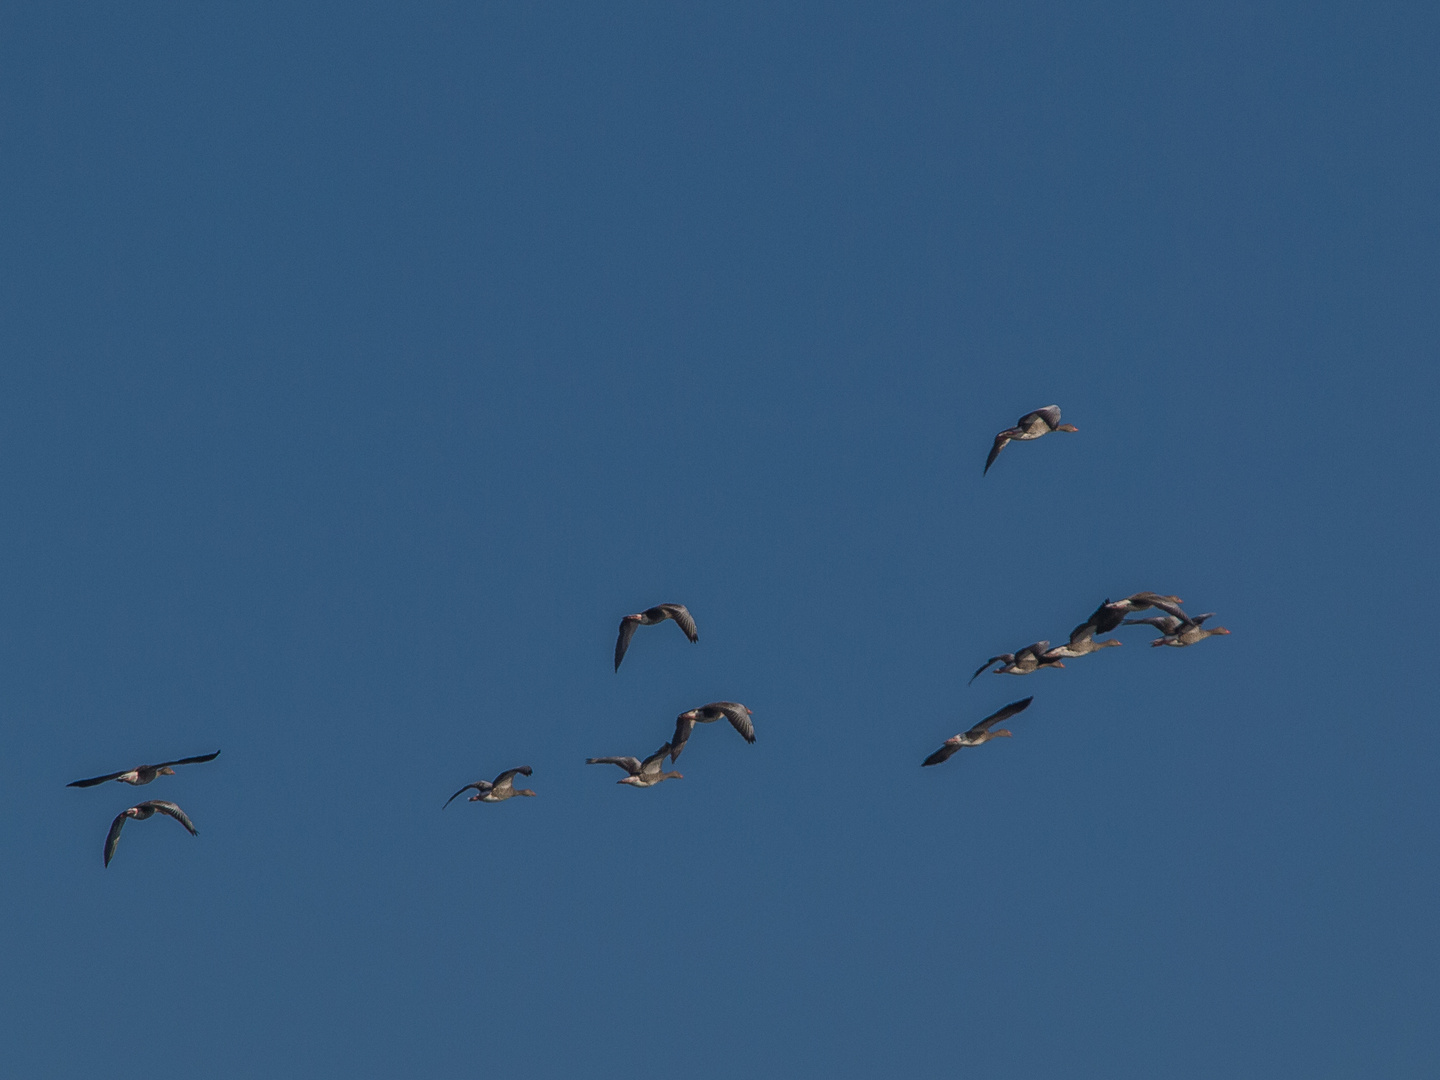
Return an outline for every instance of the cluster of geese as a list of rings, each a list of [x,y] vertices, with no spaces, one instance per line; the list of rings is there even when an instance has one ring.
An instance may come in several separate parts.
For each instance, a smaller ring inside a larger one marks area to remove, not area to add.
[[[1124,625],[1147,624],[1159,631],[1151,646],[1188,647],[1211,636],[1230,634],[1224,627],[1203,625],[1214,613],[1189,616],[1180,607],[1180,597],[1140,591],[1118,601],[1105,600],[1085,621],[1073,629],[1066,644],[1050,649],[1048,641],[1038,641],[1015,652],[993,655],[972,674],[970,683],[987,670],[997,674],[1026,675],[1047,667],[1064,668],[1063,660],[1083,656],[1122,643],[1114,638],[1095,639]],[[748,743],[756,742],[752,710],[739,702],[721,701],[688,710],[677,716],[673,735],[646,759],[624,756],[587,758],[587,764],[618,765],[627,775],[616,783],[638,788],[650,788],[666,780],[683,778],[680,772],[664,770],[665,758],[676,763],[697,724],[727,720]],[[685,604],[664,603],[622,618],[613,656],[617,673],[638,628],[673,621],[693,644],[700,640],[695,621]],[[1010,703],[944,743],[922,762],[922,767],[942,764],[962,748],[976,746],[1013,732],[994,726],[1026,710],[1034,696]],[[1077,432],[1075,425],[1061,423],[1059,407],[1050,405],[1022,416],[1015,426],[997,433],[985,464],[985,474],[1010,441],[1031,441],[1051,432]],[[145,820],[159,813],[175,818],[191,835],[199,835],[189,816],[173,801],[149,800],[123,810],[112,822],[104,846],[104,862],[108,868],[128,819]],[[528,765],[505,770],[492,780],[479,780],[465,785],[444,803],[442,809],[467,791],[475,791],[468,801],[496,803],[518,796],[536,796],[532,789],[514,787],[515,776],[531,776],[534,770]],[[174,775],[174,766],[208,762],[220,755],[218,750],[211,754],[174,760],[72,782],[70,787],[92,787],[111,781],[137,786],[147,785],[162,775]],[[1152,609],[1162,614],[1140,618],[1125,617]]]

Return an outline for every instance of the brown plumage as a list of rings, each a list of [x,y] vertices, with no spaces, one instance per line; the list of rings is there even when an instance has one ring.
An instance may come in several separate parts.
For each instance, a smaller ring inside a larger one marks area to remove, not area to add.
[[[1097,634],[1110,633],[1120,626],[1126,615],[1133,614],[1152,608],[1157,608],[1177,617],[1183,617],[1183,613],[1179,608],[1181,598],[1148,592],[1141,592],[1113,602],[1107,598],[1087,620]]]
[[[671,760],[676,762],[696,723],[710,723],[726,718],[748,742],[753,744],[756,740],[752,719],[753,712],[742,704],[735,702],[714,702],[678,715],[674,735],[671,741]]]
[[[671,744],[667,742],[642,762],[631,756],[587,758],[587,764],[611,764],[619,766],[630,774],[616,783],[641,788],[648,788],[669,779],[683,778],[682,774],[674,771],[668,772],[662,771],[664,757],[671,751]]]
[[[620,624],[614,658],[614,667],[617,672],[637,627],[653,625],[673,619],[692,643],[698,642],[698,631],[692,616],[684,605],[667,603],[652,607],[641,613],[624,616]]]
[[[466,801],[501,802],[518,795],[532,797],[538,793],[530,789],[516,789],[513,785],[514,775],[532,776],[533,770],[528,765],[503,771],[493,782],[483,780],[468,784],[449,798],[442,808],[446,807],[465,791],[474,789],[477,793]]]
[[[198,835],[198,831],[183,810],[176,803],[160,800],[149,800],[122,811],[112,822],[104,845],[104,863],[107,868],[113,856],[123,827],[128,819],[146,820],[158,812],[174,818],[193,836]]]
[[[1207,613],[1191,617],[1181,612],[1179,616],[1169,615],[1124,620],[1126,624],[1149,624],[1160,630],[1161,636],[1151,641],[1152,646],[1186,647],[1197,643],[1210,636],[1229,635],[1230,631],[1223,627],[1204,628],[1202,624],[1216,613]]]
[[[969,682],[971,683],[992,664],[999,662],[1002,666],[995,668],[995,673],[1014,674],[1020,675],[1032,673],[1042,667],[1056,667],[1063,668],[1064,664],[1052,653],[1047,653],[1048,641],[1040,641],[1025,647],[1013,654],[999,654],[989,659],[977,669]]]
[[[922,762],[922,767],[936,765],[946,761],[961,748],[980,745],[996,737],[1010,737],[1013,733],[1005,729],[992,730],[993,726],[1025,710],[1033,700],[1032,696],[1007,705],[979,722],[967,731],[947,739],[940,747]]]
[[[66,784],[70,787],[88,787],[111,781],[117,781],[135,786],[147,785],[161,775],[175,775],[172,766],[208,762],[217,757],[221,751],[217,751],[211,754],[148,765],[139,766],[133,769],[77,781]]]
[[[987,473],[1004,447],[1011,441],[1031,441],[1051,432],[1075,432],[1079,429],[1068,423],[1060,423],[1061,412],[1058,406],[1050,405],[1026,414],[1019,419],[1014,427],[1003,430],[996,435],[983,472]]]

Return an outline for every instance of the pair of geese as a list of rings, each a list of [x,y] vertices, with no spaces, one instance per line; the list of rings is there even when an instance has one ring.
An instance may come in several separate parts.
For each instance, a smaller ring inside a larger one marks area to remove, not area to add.
[[[750,744],[756,741],[751,709],[738,702],[715,702],[679,714],[673,737],[643,761],[632,756],[589,757],[586,764],[611,764],[621,768],[628,774],[616,783],[648,789],[668,779],[684,778],[680,772],[663,770],[664,759],[669,756],[672,763],[677,761],[696,724],[727,719]],[[617,672],[639,627],[674,621],[692,643],[698,642],[698,629],[686,605],[665,603],[622,618],[614,651],[614,668]],[[450,797],[442,809],[466,791],[476,790],[469,802],[501,802],[515,796],[535,796],[534,790],[514,787],[514,776],[531,776],[533,771],[528,765],[504,771],[492,781],[481,780],[467,785]]]
[[[1028,674],[1044,667],[1064,667],[1063,659],[1079,657],[1104,648],[1123,644],[1117,639],[1095,640],[1095,635],[1109,633],[1123,625],[1149,624],[1159,630],[1161,635],[1150,642],[1152,646],[1186,647],[1195,644],[1209,636],[1230,634],[1227,628],[1218,626],[1206,628],[1201,624],[1214,616],[1214,612],[1193,616],[1187,615],[1179,606],[1181,598],[1148,592],[1141,592],[1117,601],[1104,601],[1087,620],[1073,629],[1066,644],[1050,649],[1048,640],[1036,642],[1014,653],[997,654],[980,666],[972,676],[971,682],[995,663],[994,674]],[[1153,608],[1163,611],[1163,615],[1132,619],[1124,616]]]
[[[147,800],[124,810],[112,820],[104,845],[104,863],[107,868],[118,845],[122,829],[128,820],[145,820],[159,813],[174,818],[194,837],[199,834],[188,815],[175,803],[164,800]],[[220,754],[219,750],[210,754],[139,766],[131,769],[72,782],[67,787],[85,788],[116,781],[134,786],[146,786],[161,775],[174,775],[174,766],[210,762]]]

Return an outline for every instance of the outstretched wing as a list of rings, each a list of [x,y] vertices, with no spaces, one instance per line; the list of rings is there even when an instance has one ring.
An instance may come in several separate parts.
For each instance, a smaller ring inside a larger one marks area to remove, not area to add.
[[[123,771],[73,782],[65,786],[72,787],[83,788],[97,785],[109,781],[115,780],[129,770],[121,770]]]
[[[631,640],[639,623],[638,619],[626,616],[620,624],[615,650],[614,661],[614,666],[617,671],[628,649]]]
[[[1022,712],[1029,707],[1033,700],[1033,696],[1009,704],[974,725],[967,734],[971,733],[988,732],[994,725]]]
[[[1054,430],[1061,422],[1061,411],[1058,406],[1050,405],[1036,410],[1021,419],[1018,426],[1027,427],[1029,422],[1036,418],[1042,419],[1050,430]]]
[[[725,716],[736,730],[750,743],[754,743],[756,739],[751,710],[742,704],[734,702],[718,702],[709,707],[718,708]]]
[[[663,604],[659,606],[667,617],[674,620],[692,643],[698,642],[698,631],[693,618],[686,607],[680,604]]]
[[[112,858],[118,843],[121,832],[128,817],[128,813],[122,812],[113,820],[106,838],[104,849],[104,863],[107,867]]]
[[[1011,439],[1011,432],[1007,430],[996,435],[991,449],[988,455],[982,475],[986,474],[997,458],[1000,452]]]
[[[148,807],[157,812],[170,816],[176,820],[193,836],[197,836],[198,832],[190,819],[178,805],[172,802],[160,800],[150,800],[138,805],[142,807]]]
[[[498,775],[491,786],[491,791],[503,791],[507,789],[513,789],[513,779],[517,774],[530,776],[534,773],[530,766],[523,766],[507,770]]]
[[[1151,625],[1164,635],[1170,635],[1176,632],[1185,623],[1181,619],[1171,615],[1164,615],[1122,620],[1127,625],[1139,625],[1144,624]]]
[[[660,772],[663,766],[664,757],[671,751],[671,744],[667,742],[640,764],[640,774],[655,774]]]
[[[670,742],[671,749],[670,753],[672,762],[677,761],[678,757],[691,734],[695,725],[694,719],[683,714],[678,717],[674,734]]]
[[[219,756],[220,750],[215,752],[207,755],[193,757],[160,763],[150,767],[155,769],[179,765],[209,762]]]
[[[619,766],[632,776],[639,775],[643,764],[633,756],[623,756],[619,757],[606,757],[588,758],[586,764],[611,764]]]
[[[1014,662],[1014,654],[1000,654],[989,659],[976,670],[967,684],[972,683],[978,675],[985,672],[990,665],[1002,660],[1008,663]]]
[[[468,790],[474,789],[483,794],[491,787],[490,782],[486,781],[480,781],[475,783],[467,784],[451,796],[442,807],[442,809],[446,808],[456,798]]]
[[[928,756],[922,763],[922,767],[936,765],[946,761],[961,748],[959,744],[948,741],[937,750]]]

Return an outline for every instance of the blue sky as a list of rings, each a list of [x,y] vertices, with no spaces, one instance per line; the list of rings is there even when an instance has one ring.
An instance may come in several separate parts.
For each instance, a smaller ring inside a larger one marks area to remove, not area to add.
[[[1433,1076],[1440,1056],[1435,674],[1425,631],[1437,598],[1434,422],[1440,211],[1436,11],[1425,5],[244,5],[10,7],[0,18],[0,356],[0,752],[10,775],[0,797],[0,1044],[23,1075],[439,1077],[495,1069],[541,1076]],[[1234,632],[1189,650],[1148,649],[1146,628],[1060,671],[965,681],[985,656],[1066,633],[1102,600],[1145,588],[1175,593]],[[586,756],[650,753],[683,710],[718,698],[754,709],[756,745],[718,724],[696,731],[677,783],[632,792]],[[924,755],[1002,703],[1033,693],[1014,735],[921,772]],[[610,663],[618,617],[662,600],[688,603],[701,628],[694,648],[671,625],[641,632],[618,676]],[[73,778],[221,748],[221,758],[144,788],[64,789]],[[993,432],[1054,401],[1081,433],[1010,447],[982,480]],[[110,869],[100,866],[105,827],[121,808],[157,796],[184,806],[200,838],[160,819],[130,825]],[[439,808],[459,785],[525,763],[539,799]]]

